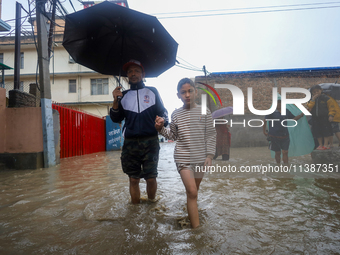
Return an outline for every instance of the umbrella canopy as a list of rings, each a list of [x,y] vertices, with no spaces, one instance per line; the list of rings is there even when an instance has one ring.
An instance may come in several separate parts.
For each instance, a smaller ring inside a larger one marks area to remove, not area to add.
[[[226,108],[222,108],[213,112],[212,114],[212,118],[214,118],[214,119],[229,115],[233,113],[233,107],[224,107]]]
[[[333,98],[337,100],[340,100],[340,84],[330,83],[321,83],[323,84],[319,84],[323,90],[324,93],[331,96]]]
[[[121,75],[122,65],[132,59],[140,61],[145,69],[146,77],[156,77],[168,69],[175,65],[178,44],[165,29],[157,19],[156,17],[148,15],[106,1],[104,2],[66,16],[63,45],[74,60],[78,63],[100,73],[110,75]]]

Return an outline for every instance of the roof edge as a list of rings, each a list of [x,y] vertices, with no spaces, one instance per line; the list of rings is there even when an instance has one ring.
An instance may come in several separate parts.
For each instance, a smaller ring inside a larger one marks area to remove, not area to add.
[[[279,69],[259,70],[254,70],[244,71],[224,72],[214,72],[209,75],[229,75],[248,74],[254,74],[259,73],[257,74],[266,73],[284,73],[291,72],[289,73],[296,72],[304,72],[323,71],[340,70],[340,66],[337,66],[333,67],[321,67],[305,68],[301,68],[283,69]]]

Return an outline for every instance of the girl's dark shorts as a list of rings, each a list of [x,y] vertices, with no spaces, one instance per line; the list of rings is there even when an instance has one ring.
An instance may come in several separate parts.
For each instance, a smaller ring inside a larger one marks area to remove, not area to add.
[[[152,178],[156,178],[158,175],[157,169],[159,156],[159,143],[158,136],[153,136],[155,137],[137,138],[125,139],[124,142],[123,149],[122,147],[121,161],[123,172],[127,174],[130,178],[142,178],[147,179]]]

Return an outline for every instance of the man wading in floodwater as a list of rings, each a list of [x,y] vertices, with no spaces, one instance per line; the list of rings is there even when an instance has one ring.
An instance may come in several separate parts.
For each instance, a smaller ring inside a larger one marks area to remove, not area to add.
[[[140,191],[139,186],[140,178],[146,179],[146,189],[149,200],[154,200],[157,189],[157,183],[156,178],[158,174],[157,170],[159,151],[159,146],[158,133],[155,128],[154,123],[156,116],[164,117],[166,125],[168,122],[168,115],[156,88],[152,87],[148,87],[144,85],[143,80],[145,76],[144,69],[141,63],[135,60],[131,60],[123,66],[123,71],[125,71],[129,79],[130,89],[122,92],[120,91],[121,87],[117,87],[112,93],[114,99],[113,106],[110,110],[110,116],[113,122],[120,122],[125,119],[125,124],[123,128],[124,142],[121,157],[121,161],[123,172],[127,174],[129,178],[131,201],[134,205],[140,203]]]

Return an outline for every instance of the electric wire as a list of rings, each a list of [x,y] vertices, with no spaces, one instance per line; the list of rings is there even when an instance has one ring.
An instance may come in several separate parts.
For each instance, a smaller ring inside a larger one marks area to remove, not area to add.
[[[176,64],[175,66],[188,70],[201,72],[202,71],[204,70],[202,69],[195,69],[180,65]]]
[[[270,10],[256,11],[245,12],[225,13],[209,14],[189,15],[176,16],[160,17],[156,17],[159,19],[164,19],[183,18],[187,18],[202,17],[221,16],[232,15],[249,14],[264,13],[283,12],[292,11],[307,10],[326,9],[332,8],[336,8],[340,7],[340,4],[339,6],[335,6],[317,7],[300,8],[290,9]]]
[[[159,15],[178,14],[188,13],[192,13],[211,12],[226,11],[245,10],[259,9],[274,8],[290,7],[297,6],[301,6],[320,5],[335,4],[339,4],[340,2],[338,1],[334,2],[316,3],[302,4],[284,5],[268,6],[264,6],[250,7],[242,8],[224,9],[206,10],[189,11],[177,12],[162,13],[158,13],[150,14],[154,16]]]
[[[71,0],[69,0],[70,3],[74,11],[75,13],[76,11],[76,9],[75,9]]]
[[[33,37],[36,50],[36,51],[38,55],[38,46],[37,44],[35,35],[34,30],[32,18],[32,14],[35,9],[35,7],[31,12],[31,7],[32,1],[30,4],[29,0],[27,0],[28,2],[29,13],[31,21],[30,23],[31,25],[32,33]],[[41,91],[40,88],[38,81],[38,76],[39,62],[37,57],[36,73],[35,78],[35,83],[37,87],[38,90]]]
[[[1,36],[0,38],[7,37],[7,36],[13,34],[11,33],[15,32],[15,26],[10,32],[6,34]],[[28,15],[20,18],[22,19],[20,20],[25,19],[21,22],[20,27],[22,27],[23,23],[26,22],[28,16],[29,18],[29,15]],[[14,20],[16,20],[15,18]]]
[[[200,68],[198,67],[193,65],[186,61],[182,58],[181,57],[177,57],[177,58],[186,63],[193,68],[198,69]],[[177,62],[180,64],[182,63]]]

